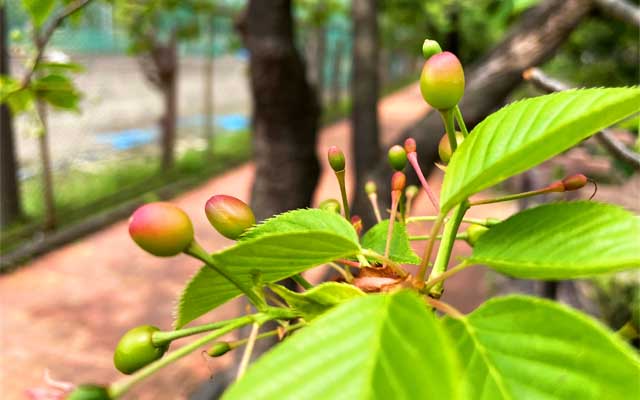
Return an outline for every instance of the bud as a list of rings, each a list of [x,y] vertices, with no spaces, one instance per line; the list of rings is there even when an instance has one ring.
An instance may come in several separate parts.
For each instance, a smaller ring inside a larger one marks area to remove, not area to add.
[[[588,180],[586,176],[582,174],[577,174],[567,177],[562,180],[562,183],[566,191],[571,191],[579,189],[583,187],[587,184]]]
[[[415,198],[419,192],[419,190],[418,186],[414,185],[408,185],[405,191],[405,195],[408,200],[411,199]]]
[[[368,195],[375,194],[376,194],[377,188],[377,187],[374,181],[371,180],[366,182],[364,189],[365,191]]]
[[[186,249],[192,243],[194,236],[194,232],[192,224],[188,216],[184,211],[172,204],[165,202],[156,202],[144,205],[137,209],[130,218],[129,223],[129,233],[133,240],[144,250],[154,255],[165,257],[177,255]]]
[[[125,374],[131,374],[163,356],[168,348],[169,344],[158,346],[154,345],[152,338],[153,333],[160,329],[149,325],[143,325],[134,328],[125,333],[117,344],[114,356],[114,364],[118,370]]]
[[[479,238],[490,229],[485,226],[477,224],[472,224],[466,229],[467,237],[467,241],[469,245],[474,246],[477,242]]]
[[[455,55],[449,52],[443,52],[432,56],[426,61],[423,68],[420,80],[420,87],[422,95],[426,102],[436,109],[441,110],[448,110],[456,106],[462,97],[464,92],[465,83],[464,72],[461,63]]]
[[[97,385],[87,384],[83,384],[75,388],[66,398],[68,400],[110,400],[112,399],[108,392],[107,388]]]
[[[404,147],[406,153],[412,153],[416,152],[416,142],[413,138],[409,138],[405,140]]]
[[[255,217],[250,207],[242,201],[232,196],[224,195],[214,195],[205,203],[205,213],[212,226],[221,234],[226,237],[233,240],[237,240],[244,232],[255,224]]]
[[[326,199],[319,204],[318,208],[322,209],[323,210],[333,212],[339,214],[340,214],[341,210],[341,206],[339,202],[335,199]]]
[[[445,133],[442,137],[439,143],[438,151],[440,158],[443,163],[448,164],[452,155],[451,143],[450,142],[447,134]],[[460,131],[456,131],[455,135],[458,147],[464,140],[464,136]]]
[[[219,357],[225,354],[231,350],[231,348],[228,342],[215,342],[207,352],[211,357]]]
[[[425,59],[426,61],[434,55],[442,52],[442,50],[438,42],[434,40],[428,39],[426,39],[423,43],[422,48],[422,52]]]
[[[336,146],[331,146],[328,150],[328,160],[331,167],[335,172],[339,172],[345,170],[345,157],[343,152]]]
[[[406,177],[404,173],[400,172],[395,172],[392,177],[391,182],[391,190],[394,191],[398,191],[402,192],[404,190],[406,183]]]
[[[357,215],[353,215],[351,218],[351,223],[359,236],[362,231],[363,227],[363,223],[361,217]]]
[[[402,146],[398,145],[394,145],[389,149],[388,156],[388,160],[392,168],[397,171],[402,171],[406,167],[407,161],[407,156],[406,152]]]

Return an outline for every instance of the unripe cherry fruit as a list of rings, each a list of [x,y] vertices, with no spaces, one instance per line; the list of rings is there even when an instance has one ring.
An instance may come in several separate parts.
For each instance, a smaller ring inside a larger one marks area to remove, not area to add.
[[[447,134],[445,133],[442,137],[439,143],[438,152],[441,160],[445,165],[449,162],[453,152],[452,151],[450,142]],[[464,140],[464,136],[460,131],[456,131],[455,135],[458,147]]]
[[[406,177],[404,173],[400,172],[395,172],[392,177],[391,182],[391,190],[394,191],[400,191],[400,192],[404,190],[406,183]]]
[[[419,189],[418,186],[414,185],[409,185],[405,190],[405,195],[407,199],[413,199],[419,193]]]
[[[194,239],[194,230],[191,221],[186,213],[175,205],[165,202],[154,202],[142,206],[133,213],[129,221],[129,233],[133,240],[144,250],[154,255],[165,257],[177,255],[186,249]]]
[[[429,39],[426,39],[423,43],[422,48],[422,52],[425,59],[426,61],[434,55],[442,52],[442,51],[441,47],[437,41]]]
[[[392,168],[397,171],[402,171],[406,167],[407,161],[407,155],[405,150],[402,146],[398,145],[394,145],[389,149],[388,156],[388,160]]]
[[[364,188],[365,191],[368,195],[375,194],[377,190],[377,186],[376,186],[375,182],[370,180],[371,181],[367,181]]]
[[[331,146],[328,150],[328,160],[331,167],[335,172],[339,172],[345,170],[345,157],[343,152],[336,146]]]
[[[66,400],[112,400],[106,388],[98,385],[85,384],[77,386],[66,398]]]
[[[159,331],[159,328],[148,325],[143,325],[134,328],[125,333],[117,344],[114,356],[114,364],[117,369],[125,374],[131,374],[163,356],[168,348],[169,344],[161,346],[155,346],[152,340],[152,336],[154,332]]]
[[[322,209],[323,210],[333,212],[337,214],[341,213],[341,206],[339,202],[335,199],[330,198],[323,201],[319,204],[318,208]]]
[[[416,143],[415,139],[411,138],[407,138],[404,143],[404,148],[406,152],[407,153],[411,153],[416,152]]]
[[[356,215],[352,215],[354,216],[351,216],[351,223],[358,235],[362,232],[363,228],[363,222],[360,216]]]
[[[205,203],[205,213],[209,221],[218,232],[229,239],[236,240],[248,229],[254,225],[256,221],[252,210],[246,203],[235,197],[226,195],[214,195]]]
[[[215,342],[207,352],[211,357],[219,357],[225,354],[231,350],[231,348],[228,342]]]
[[[579,189],[583,187],[588,183],[588,179],[585,175],[581,174],[576,174],[565,178],[561,181],[566,191],[571,191]]]
[[[490,229],[485,226],[477,224],[472,224],[466,229],[467,237],[467,241],[471,246],[475,245],[480,237],[486,233]]]
[[[465,83],[464,72],[461,64],[457,57],[452,53],[448,52],[443,52],[430,57],[425,63],[421,74],[420,83],[420,87],[422,95],[426,102],[436,109],[441,110],[448,110],[456,106],[462,97],[464,92]]]

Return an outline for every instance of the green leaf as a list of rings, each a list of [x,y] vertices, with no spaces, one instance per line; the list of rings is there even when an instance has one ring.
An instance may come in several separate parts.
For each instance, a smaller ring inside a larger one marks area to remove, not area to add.
[[[509,399],[568,400],[632,399],[640,397],[640,361],[634,351],[619,338],[595,321],[585,315],[554,302],[525,296],[511,296],[491,300],[463,319],[445,318],[445,323],[462,357],[462,377],[474,399]]]
[[[56,107],[69,110],[78,110],[78,104],[80,99],[80,95],[73,83],[67,76],[59,74],[49,74],[32,82],[31,86],[37,97],[41,98]]]
[[[547,204],[521,212],[494,226],[478,240],[469,261],[479,264],[485,264],[500,272],[520,278],[557,279],[578,278],[600,273],[606,273],[640,266],[640,252],[638,246],[640,235],[640,219],[632,214],[617,206],[593,202],[580,201]]]
[[[356,233],[348,222],[338,215],[326,212],[322,214],[295,211],[274,217],[255,228],[234,246],[212,255],[214,262],[227,268],[239,280],[252,287],[257,276],[262,282],[275,282],[313,267],[341,258],[353,256],[361,252]],[[190,281],[181,296],[177,311],[176,327],[181,327],[229,300],[241,294],[237,288],[206,265]]]
[[[397,222],[394,224],[390,250],[390,258],[396,262],[406,264],[420,264],[420,259],[411,248],[405,224]],[[373,250],[380,254],[384,254],[388,229],[389,219],[380,222],[366,232],[362,239],[362,247],[368,249]]]
[[[23,0],[23,4],[25,8],[30,16],[34,25],[38,28],[42,26],[49,16],[53,10],[56,2],[56,0]]]
[[[447,168],[441,192],[441,202],[443,210],[447,211],[467,197],[528,169],[568,149],[598,131],[640,111],[640,87],[631,88],[608,88],[571,90],[528,99],[511,104],[491,115],[475,127],[454,154]]]
[[[347,301],[365,295],[361,290],[354,286],[349,284],[333,282],[325,282],[302,293],[294,292],[281,285],[272,284],[268,287],[279,296],[284,299],[291,308],[298,312],[305,320],[310,321],[323,314],[334,307]]]
[[[391,294],[360,297],[337,307],[316,320],[277,346],[251,366],[244,377],[230,388],[223,400],[248,399],[256,400],[265,399],[283,400],[290,399],[347,399],[352,400],[455,399],[459,398],[456,356],[445,333],[436,317],[426,309],[424,302],[411,292],[404,291]]]

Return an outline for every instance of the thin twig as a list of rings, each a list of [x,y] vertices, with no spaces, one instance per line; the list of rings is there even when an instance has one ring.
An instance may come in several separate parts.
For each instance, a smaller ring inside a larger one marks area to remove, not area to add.
[[[457,319],[461,319],[465,317],[465,315],[450,304],[432,298],[428,296],[425,296],[425,300],[429,305],[438,310],[452,317]]]
[[[253,350],[257,337],[260,325],[257,323],[253,323],[251,331],[248,339],[247,340],[247,344],[242,358],[239,366],[237,375],[236,380],[239,380],[244,374],[249,363]]]

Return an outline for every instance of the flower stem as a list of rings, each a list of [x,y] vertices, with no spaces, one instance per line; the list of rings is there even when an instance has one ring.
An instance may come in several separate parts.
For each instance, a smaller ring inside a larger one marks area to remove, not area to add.
[[[458,104],[454,108],[454,113],[457,123],[460,128],[463,135],[466,138],[469,134],[460,109]]]
[[[472,265],[466,261],[461,262],[461,263],[426,282],[425,287],[423,291],[428,293],[429,290],[437,284],[445,280],[463,270]]]
[[[486,219],[463,218],[462,222],[486,226],[496,225]],[[413,217],[409,217],[406,222],[409,223],[416,222],[433,221],[437,220],[438,216],[417,216]],[[445,221],[448,221],[448,218],[445,218]]]
[[[291,275],[292,280],[299,284],[302,287],[307,290],[313,288],[313,285],[309,282],[300,274],[296,274],[292,276]]]
[[[454,112],[452,108],[448,110],[440,110],[440,114],[442,118],[451,147],[452,153],[456,151],[457,147],[457,142],[455,133],[454,116]]]
[[[283,330],[276,329],[260,334],[256,336],[256,340],[258,340],[280,334],[281,332],[285,334],[293,331],[303,327],[308,324],[305,322],[298,322],[298,323],[286,326]],[[243,345],[248,342],[249,338],[243,338],[245,339],[240,339],[229,343],[230,349],[234,349]]]
[[[465,317],[464,314],[451,305],[436,299],[434,299],[428,296],[425,296],[425,300],[429,305],[438,310],[452,317],[457,319],[461,319]]]
[[[246,295],[254,306],[261,311],[267,307],[265,300],[256,293],[253,289],[248,287],[243,283],[238,280],[224,267],[220,265],[216,265],[212,257],[194,240],[188,248],[183,252],[200,260],[237,287],[242,292]]]
[[[255,316],[246,316],[240,318],[213,332],[168,354],[164,357],[150,364],[139,370],[132,375],[111,384],[108,390],[111,399],[117,399],[125,394],[136,384],[145,379],[164,367],[191,353],[206,344],[232,331],[255,321]]]
[[[436,196],[431,189],[422,172],[419,164],[417,158],[417,152],[411,152],[406,155],[411,165],[415,172],[418,177],[422,187],[436,211],[440,211],[439,203]]]
[[[392,200],[390,217],[389,221],[386,241],[385,248],[384,257],[388,259],[389,255],[390,247],[393,234],[393,229],[396,217],[398,205],[398,201],[401,194],[396,191],[392,191]]]
[[[454,208],[453,214],[451,218],[444,227],[443,236],[429,279],[434,279],[445,272],[448,265],[458,229],[465,213],[469,207],[469,206],[466,200]],[[430,290],[429,294],[433,297],[438,298],[441,296],[443,289],[443,282],[441,281],[435,284]]]
[[[541,189],[519,193],[481,200],[471,201],[469,203],[470,206],[474,206],[514,200],[525,198],[548,193],[560,191],[557,187],[553,186],[548,186]]]
[[[244,374],[249,363],[254,347],[257,338],[258,332],[260,325],[259,323],[253,322],[251,331],[250,335],[247,341],[247,345],[243,354],[237,373],[236,380],[239,380]]]
[[[409,236],[409,240],[412,241],[429,240],[431,236],[427,235],[417,235],[415,236]],[[463,233],[459,233],[455,236],[455,240],[464,240],[468,239],[468,234],[465,232],[461,232]],[[438,235],[435,239],[440,240],[442,239],[442,235]]]
[[[244,318],[244,317],[234,319],[219,321],[208,324],[170,331],[157,331],[152,334],[152,341],[155,347],[160,347],[177,339],[201,333],[210,331],[224,327],[229,324],[234,323]]]
[[[402,268],[400,264],[371,250],[363,249],[362,254],[378,261],[394,270],[399,276],[403,277],[407,277],[407,272]]]
[[[345,170],[341,170],[336,172],[335,173],[339,184],[342,200],[345,218],[350,221],[350,211],[349,206],[346,189],[345,178]]]
[[[445,218],[445,214],[439,214],[434,223],[430,235],[430,239],[427,243],[419,269],[417,276],[418,281],[422,284],[424,282],[426,275],[426,270],[429,264],[434,245],[435,245],[435,240],[443,224]]]
[[[353,280],[353,276],[350,271],[345,268],[340,267],[338,264],[331,262],[327,265],[339,273],[344,278],[346,282],[351,283]]]
[[[377,200],[377,195],[376,193],[372,193],[368,195],[368,198],[372,206],[376,219],[378,223],[382,220]]]

